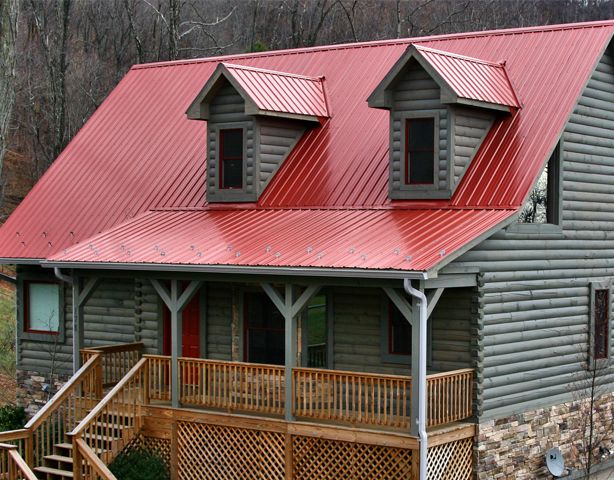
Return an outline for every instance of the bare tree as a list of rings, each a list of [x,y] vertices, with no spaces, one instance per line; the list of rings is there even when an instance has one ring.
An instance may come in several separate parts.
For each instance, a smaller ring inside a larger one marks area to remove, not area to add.
[[[2,170],[3,159],[6,153],[8,140],[8,135],[15,98],[16,47],[19,5],[18,0],[0,0],[0,174]]]

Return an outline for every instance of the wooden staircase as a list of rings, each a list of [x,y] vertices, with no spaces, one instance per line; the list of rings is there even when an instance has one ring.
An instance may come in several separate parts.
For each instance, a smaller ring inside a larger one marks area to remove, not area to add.
[[[133,436],[133,430],[129,427],[111,422],[106,422],[98,421],[94,423],[97,433],[87,433],[82,437],[91,445],[96,445],[93,449],[97,456],[110,462],[125,446]],[[61,480],[73,478],[73,446],[71,438],[67,434],[65,442],[57,443],[53,446],[53,453],[43,457],[43,465],[38,466],[33,469],[37,476],[41,480]]]

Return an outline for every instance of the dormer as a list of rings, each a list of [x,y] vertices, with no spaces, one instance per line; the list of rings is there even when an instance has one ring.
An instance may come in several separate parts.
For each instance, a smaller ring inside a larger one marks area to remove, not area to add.
[[[389,183],[389,194],[391,199],[443,199],[451,197],[493,123],[500,115],[507,115],[521,107],[505,70],[505,63],[494,63],[411,44],[402,56],[375,89],[368,99],[369,107],[390,110]]]
[[[324,88],[324,77],[309,77],[224,63],[220,63],[203,88],[186,112],[189,119],[207,120],[207,201],[212,202],[251,202],[256,201],[307,129],[321,124],[329,115]]]

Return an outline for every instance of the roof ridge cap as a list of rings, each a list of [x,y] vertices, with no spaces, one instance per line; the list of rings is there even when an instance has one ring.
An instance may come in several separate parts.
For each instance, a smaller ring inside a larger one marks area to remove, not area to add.
[[[600,21],[547,25],[506,29],[465,32],[418,37],[412,37],[397,39],[390,39],[328,45],[290,49],[273,50],[265,52],[243,53],[187,59],[138,64],[132,65],[131,70],[135,70],[204,63],[219,63],[228,60],[236,60],[262,58],[277,56],[292,55],[315,52],[359,48],[367,48],[383,46],[408,44],[422,42],[430,42],[445,41],[453,39],[471,38],[488,36],[514,35],[518,34],[603,27],[609,26],[614,28],[614,20],[600,20]]]
[[[268,69],[264,69],[262,68],[236,64],[225,62],[221,62],[221,64],[228,68],[233,68],[243,70],[253,71],[275,75],[295,78],[307,80],[317,82],[321,82],[324,78],[324,76],[309,76],[298,74],[296,74]]]

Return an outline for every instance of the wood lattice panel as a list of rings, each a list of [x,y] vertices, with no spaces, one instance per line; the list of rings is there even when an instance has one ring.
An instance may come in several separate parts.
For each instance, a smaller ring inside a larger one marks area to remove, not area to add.
[[[205,479],[216,480],[283,480],[285,473],[285,448],[284,435],[279,433],[188,422],[178,422],[178,477],[182,480],[201,480]]]
[[[168,468],[170,468],[171,450],[171,441],[168,439],[144,436],[141,434],[137,434],[122,451],[124,453],[136,450],[142,450],[155,453],[163,459]]]
[[[295,436],[293,440],[293,479],[298,480],[375,479],[388,480],[401,479],[406,480],[411,478],[411,450],[337,441],[311,437]]]
[[[435,480],[469,480],[472,476],[472,456],[473,438],[466,438],[458,441],[442,444],[428,449],[428,461],[427,478]]]

